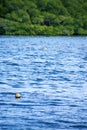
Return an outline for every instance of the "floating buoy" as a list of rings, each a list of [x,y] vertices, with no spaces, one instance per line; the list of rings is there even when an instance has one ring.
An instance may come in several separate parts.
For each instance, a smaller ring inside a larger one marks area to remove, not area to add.
[[[44,46],[43,50],[47,50],[46,46],[45,48]]]
[[[15,96],[15,98],[20,98],[21,96],[18,92]]]

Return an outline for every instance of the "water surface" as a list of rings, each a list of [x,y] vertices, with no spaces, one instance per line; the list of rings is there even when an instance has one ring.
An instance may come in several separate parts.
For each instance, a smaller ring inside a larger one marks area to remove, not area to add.
[[[0,130],[46,130],[44,129],[51,130],[87,130],[87,37],[27,37],[1,36],[0,39]],[[15,99],[15,93],[21,93],[21,99]]]

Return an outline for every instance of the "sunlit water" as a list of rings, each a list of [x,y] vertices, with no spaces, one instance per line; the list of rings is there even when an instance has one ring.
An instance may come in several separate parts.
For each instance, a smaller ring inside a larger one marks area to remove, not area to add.
[[[12,37],[6,36],[8,37],[1,36],[0,39],[0,130],[58,130],[87,130],[87,37],[19,37]],[[16,100],[15,95],[16,93],[21,93],[21,98]]]

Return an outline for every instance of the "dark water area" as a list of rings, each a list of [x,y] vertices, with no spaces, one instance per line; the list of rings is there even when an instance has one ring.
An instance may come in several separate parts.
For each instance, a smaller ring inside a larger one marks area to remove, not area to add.
[[[12,36],[1,36],[0,39],[0,130],[58,130],[87,130],[87,37],[27,37],[18,36],[20,37]],[[21,93],[21,98],[16,100],[15,95],[16,93]]]

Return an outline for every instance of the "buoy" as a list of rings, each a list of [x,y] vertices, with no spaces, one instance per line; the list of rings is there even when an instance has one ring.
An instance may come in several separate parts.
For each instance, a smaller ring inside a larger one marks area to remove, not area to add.
[[[21,96],[18,92],[15,96],[16,98],[20,98]]]
[[[43,50],[47,50],[46,46],[45,48],[44,46]]]

